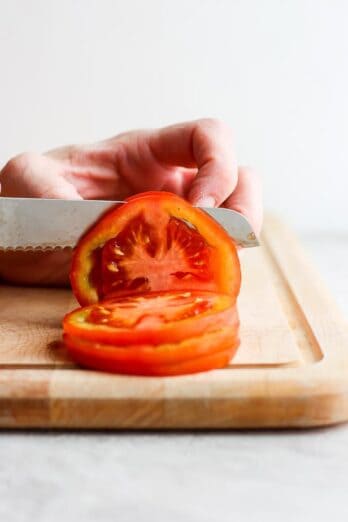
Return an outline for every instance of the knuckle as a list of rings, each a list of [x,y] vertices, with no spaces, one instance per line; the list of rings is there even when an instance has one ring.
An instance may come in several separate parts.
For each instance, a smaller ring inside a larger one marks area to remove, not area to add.
[[[222,133],[227,134],[225,133],[232,135],[232,131],[230,127],[224,120],[217,118],[205,118],[201,120],[202,126],[209,129],[210,130],[214,130],[215,132]]]
[[[36,156],[34,153],[26,152],[16,156],[9,160],[3,169],[1,173],[1,177],[4,178],[26,172]]]

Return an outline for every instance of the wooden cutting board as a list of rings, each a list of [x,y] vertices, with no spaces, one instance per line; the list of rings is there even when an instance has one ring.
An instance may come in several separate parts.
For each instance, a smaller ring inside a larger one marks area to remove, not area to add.
[[[332,424],[348,420],[348,331],[344,319],[313,268],[305,258],[294,235],[276,219],[268,218],[265,224],[261,248],[242,251],[243,286],[239,301],[241,323],[241,345],[236,356],[227,368],[191,376],[156,378],[121,376],[78,369],[72,362],[60,342],[62,316],[76,305],[71,293],[65,290],[0,287],[0,427],[9,428],[37,427],[42,428],[221,428],[306,427]]]

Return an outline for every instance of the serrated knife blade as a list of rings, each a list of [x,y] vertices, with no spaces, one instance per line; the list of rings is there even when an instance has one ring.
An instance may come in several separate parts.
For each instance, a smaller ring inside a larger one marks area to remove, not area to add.
[[[0,202],[0,250],[35,249],[42,250],[60,248],[74,247],[81,236],[103,213],[116,204],[126,204],[128,202],[92,200],[73,200],[14,198],[1,197]],[[206,212],[221,224],[238,245],[245,247],[252,247],[260,245],[247,219],[239,213],[225,208],[203,208]]]

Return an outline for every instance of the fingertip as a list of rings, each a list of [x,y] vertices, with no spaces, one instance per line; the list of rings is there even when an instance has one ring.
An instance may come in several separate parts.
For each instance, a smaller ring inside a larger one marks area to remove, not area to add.
[[[242,214],[246,217],[257,236],[260,234],[263,220],[263,203],[261,179],[260,177],[253,168],[243,166],[238,168],[238,183],[236,188],[229,198],[225,201],[224,206],[232,209]]]

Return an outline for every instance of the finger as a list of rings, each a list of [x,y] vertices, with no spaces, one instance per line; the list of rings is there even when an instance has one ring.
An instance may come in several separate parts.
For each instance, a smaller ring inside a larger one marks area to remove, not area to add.
[[[234,153],[232,134],[229,128],[224,124],[215,120],[208,120],[198,127],[193,135],[193,148],[197,161],[198,171],[197,175],[193,181],[189,191],[188,198],[191,203],[195,205],[211,207],[221,205],[236,187],[238,179],[238,171],[236,159]]]
[[[192,204],[204,206],[219,206],[231,194],[237,183],[238,174],[231,131],[224,123],[214,119],[205,119],[176,125],[155,131],[150,138],[151,148],[157,160],[165,164],[188,167],[198,167],[197,175],[192,181],[187,197]]]
[[[186,168],[184,167],[180,168],[178,167],[175,172],[171,173],[171,175],[166,179],[161,187],[161,190],[175,193],[181,197],[185,198],[188,192],[193,180],[197,174],[197,169]]]
[[[149,141],[152,153],[159,162],[166,165],[175,166],[180,166],[190,168],[197,166],[196,160],[193,152],[192,143],[194,130],[197,126],[199,122],[187,122],[169,126],[164,128],[153,131],[149,136]]]
[[[263,210],[262,191],[261,180],[254,170],[248,167],[239,167],[238,174],[238,182],[234,191],[226,200],[223,205],[223,206],[237,211],[244,215],[248,220],[256,234],[259,235],[261,229],[263,217]]]
[[[61,170],[61,165],[53,159],[42,155],[31,153],[25,153],[10,160],[0,173],[1,196],[10,197],[35,197],[48,198],[71,199],[82,199],[76,188],[63,177]]]

